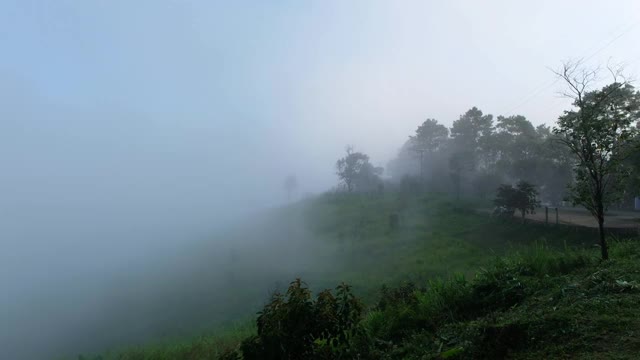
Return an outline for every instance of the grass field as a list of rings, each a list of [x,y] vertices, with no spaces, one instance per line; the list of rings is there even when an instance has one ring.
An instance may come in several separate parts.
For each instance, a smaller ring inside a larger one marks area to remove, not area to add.
[[[594,325],[600,323],[606,328],[636,328],[638,323],[619,319],[628,310],[630,316],[635,310],[626,308],[634,298],[626,298],[637,290],[638,268],[633,261],[639,248],[625,243],[614,248],[613,253],[626,260],[614,260],[602,267],[594,260],[598,252],[591,247],[596,240],[592,232],[583,232],[560,228],[521,225],[515,222],[502,222],[471,210],[485,204],[472,201],[457,202],[436,194],[419,195],[395,192],[389,192],[383,195],[355,194],[328,194],[275,211],[270,218],[280,225],[296,223],[284,233],[303,236],[304,242],[289,239],[279,251],[291,258],[311,246],[313,250],[313,257],[304,257],[289,271],[281,271],[274,290],[284,290],[294,276],[301,276],[315,292],[345,282],[353,285],[354,291],[372,310],[380,295],[379,291],[382,285],[394,286],[409,281],[421,288],[455,276],[473,279],[485,269],[494,269],[486,274],[509,273],[526,283],[526,295],[509,309],[487,310],[477,316],[453,317],[438,330],[408,329],[416,338],[403,338],[408,353],[415,344],[414,355],[421,352],[433,354],[458,347],[472,349],[466,342],[483,343],[472,332],[480,326],[498,326],[504,323],[521,323],[537,313],[537,326],[545,327],[546,312],[555,312],[572,327],[581,327],[588,316],[595,316]],[[233,310],[235,321],[213,327],[211,331],[199,336],[144,344],[136,348],[114,349],[97,357],[86,356],[87,359],[215,359],[224,351],[238,345],[243,338],[255,333],[254,314],[269,298],[263,287],[259,289],[235,275],[232,295],[227,300],[237,306],[224,305]],[[237,260],[232,263],[236,273],[251,277],[251,271],[262,271],[255,264],[261,252],[246,255],[240,250]],[[608,276],[598,280],[612,286],[613,295],[608,292],[578,296],[576,290],[589,285],[588,276]],[[420,338],[436,336],[439,331],[459,333],[465,336],[452,337],[446,345],[440,341],[439,349],[421,349],[416,343],[436,344]],[[561,271],[556,269],[565,255],[569,258],[589,259]],[[540,348],[539,353],[552,350],[558,345],[558,351],[574,351],[571,344],[556,343],[553,336],[549,338],[553,346]],[[405,358],[388,349],[383,353],[391,358]],[[613,307],[612,302],[621,304],[612,316],[605,314]],[[391,214],[397,214],[399,226],[391,227]],[[624,298],[614,293],[619,280]],[[523,272],[523,265],[537,267],[535,271]],[[583,302],[583,307],[569,306],[571,301]],[[595,314],[589,314],[591,305],[597,310]],[[465,331],[451,330],[463,326]],[[196,286],[208,287],[206,282]],[[474,286],[464,285],[466,291]],[[567,297],[559,298],[557,292]],[[621,348],[621,355],[628,350]]]

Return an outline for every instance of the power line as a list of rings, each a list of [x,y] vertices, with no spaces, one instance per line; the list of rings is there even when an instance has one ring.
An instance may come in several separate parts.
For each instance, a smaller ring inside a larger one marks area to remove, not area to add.
[[[556,84],[560,80],[557,78],[550,82],[545,82],[546,85],[542,85],[542,87],[538,87],[532,91],[529,95],[525,96],[522,101],[505,113],[503,114],[506,116],[513,114],[513,112],[533,99],[542,92],[546,90]],[[636,21],[629,26],[625,28],[622,32],[608,41],[607,41],[605,45],[599,48],[594,52],[586,57],[583,56],[581,61],[585,63],[601,52],[612,44],[620,38],[625,35],[640,23],[640,21]]]
[[[522,102],[521,102],[517,105],[513,107],[503,115],[508,116],[510,115],[516,110],[530,101],[538,95],[545,90],[546,90],[556,84],[559,80],[560,79],[556,79],[549,83],[544,83],[547,85],[544,85],[538,89],[536,90],[528,96],[524,98]]]
[[[582,61],[586,62],[605,49],[612,44],[617,40],[628,33],[630,31],[639,24],[640,24],[640,21],[637,21],[630,26],[628,27],[621,33],[617,36],[612,39],[608,42],[602,47]]]

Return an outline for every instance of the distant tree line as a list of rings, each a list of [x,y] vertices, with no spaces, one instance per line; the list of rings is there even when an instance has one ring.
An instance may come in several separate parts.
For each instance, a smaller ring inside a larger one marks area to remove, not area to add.
[[[474,195],[482,197],[492,196],[499,185],[506,183],[515,183],[522,180],[537,185],[542,199],[546,202],[556,204],[562,201],[566,194],[566,185],[572,181],[572,168],[575,162],[568,149],[559,143],[558,138],[547,125],[535,127],[522,115],[494,117],[490,114],[485,114],[476,107],[472,107],[453,122],[453,126],[449,129],[434,119],[428,119],[421,124],[402,146],[396,158],[387,165],[388,174],[393,178],[414,177],[428,190],[454,193],[458,198],[462,195]]]
[[[523,115],[493,116],[473,107],[464,113],[449,128],[428,117],[407,139],[396,156],[387,166],[387,174],[402,186],[429,191],[454,193],[457,198],[468,195],[483,197],[498,195],[493,202],[508,213],[518,209],[523,217],[542,203],[557,205],[565,201],[585,207],[598,222],[600,244],[603,260],[608,258],[604,221],[606,213],[610,207],[629,208],[633,206],[635,197],[640,196],[640,94],[624,77],[619,69],[607,68],[612,77],[612,82],[600,88],[595,88],[599,70],[587,70],[579,63],[566,63],[556,74],[564,83],[566,90],[563,94],[572,100],[572,108],[560,115],[553,128],[543,124],[536,127]],[[348,147],[346,156],[336,162],[337,174],[347,191],[369,191],[382,185],[381,176],[383,169],[369,164],[369,157]]]
[[[636,196],[640,196],[640,133],[637,128],[640,117],[640,94],[624,77],[619,69],[608,68],[612,82],[598,89],[594,85],[598,79],[599,69],[586,69],[579,63],[565,63],[556,74],[564,83],[566,90],[563,94],[572,100],[572,109],[566,110],[557,120],[553,129],[545,125],[534,126],[522,115],[493,117],[474,107],[462,114],[449,129],[434,119],[426,119],[402,146],[396,158],[389,163],[387,169],[390,176],[408,184],[407,178],[411,177],[426,190],[454,193],[458,197],[464,194],[484,197],[498,191],[494,203],[509,212],[519,209],[523,218],[526,212],[533,212],[539,204],[538,196],[543,202],[556,205],[565,200],[587,209],[598,222],[600,245],[603,259],[609,258],[604,225],[606,211],[612,206],[631,208]]]

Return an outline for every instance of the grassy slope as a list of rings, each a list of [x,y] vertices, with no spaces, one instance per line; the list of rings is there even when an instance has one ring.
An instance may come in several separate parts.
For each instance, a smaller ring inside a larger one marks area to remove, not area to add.
[[[424,289],[415,291],[412,301],[397,299],[389,309],[373,309],[363,323],[373,338],[388,341],[388,345],[379,347],[375,355],[381,359],[437,359],[449,357],[459,359],[542,359],[555,358],[606,359],[635,359],[640,351],[640,310],[637,305],[640,301],[640,244],[636,241],[612,243],[612,260],[602,264],[589,249],[560,251],[542,247],[533,247],[497,260],[471,282],[455,279],[445,282],[432,282]]]
[[[304,279],[316,290],[334,286],[342,280],[354,285],[357,294],[372,304],[382,283],[394,284],[407,280],[426,285],[431,279],[448,277],[457,272],[471,278],[479,268],[491,266],[496,256],[509,252],[525,251],[531,243],[546,243],[552,247],[562,248],[567,244],[580,244],[585,238],[585,234],[533,226],[527,227],[512,223],[499,223],[467,210],[475,204],[457,204],[438,196],[419,197],[389,193],[382,197],[358,195],[348,196],[325,196],[281,210],[283,217],[305,222],[315,242],[326,244],[328,251],[318,252],[319,262],[327,266],[300,272]],[[467,334],[468,339],[452,337],[444,347],[454,348],[465,342],[478,341],[468,329],[485,329],[487,324],[497,329],[501,323],[514,323],[534,319],[544,322],[549,311],[580,322],[590,318],[594,319],[592,327],[599,324],[613,330],[612,323],[621,328],[634,328],[618,318],[623,314],[606,315],[592,305],[592,300],[606,309],[610,301],[621,302],[622,306],[613,306],[622,312],[634,310],[628,304],[629,298],[618,299],[610,296],[618,295],[586,293],[582,298],[559,300],[555,293],[572,294],[571,289],[581,287],[580,279],[599,270],[596,265],[589,263],[571,273],[550,277],[544,286],[527,288],[532,292],[517,306],[501,312],[492,312],[491,318],[464,319],[467,323],[456,320],[444,326],[440,331]],[[233,346],[256,329],[247,321],[237,326],[227,328],[208,336],[104,354],[104,358],[141,359],[171,359],[214,358],[222,349]],[[626,273],[633,264],[615,260],[605,266],[612,267],[604,273]],[[389,213],[399,213],[402,227],[394,231],[389,228]],[[426,343],[420,336],[434,337],[434,332],[426,333],[419,329],[414,329],[416,342]],[[594,355],[599,350],[593,346],[583,349]],[[576,313],[583,307],[574,305],[583,301],[585,314]],[[405,339],[403,349],[410,349],[413,344]],[[614,332],[607,337],[622,338],[620,333]],[[538,351],[553,350],[555,345],[549,345]],[[540,285],[544,282],[534,276],[532,282]],[[467,331],[462,332],[455,327],[462,324]],[[623,279],[631,284],[638,278]],[[563,341],[561,346],[569,346],[571,342]],[[418,346],[416,353],[426,352]],[[546,302],[545,298],[558,299]],[[235,299],[240,302],[250,299]],[[630,254],[634,251],[622,251]]]
[[[495,257],[535,243],[546,243],[552,246],[563,247],[567,244],[575,245],[584,243],[585,234],[565,229],[557,229],[535,226],[524,228],[518,223],[493,221],[483,214],[476,214],[473,210],[476,204],[467,202],[458,203],[441,196],[431,195],[420,197],[392,193],[382,197],[374,197],[354,195],[349,197],[329,196],[319,199],[306,209],[310,226],[320,241],[334,243],[336,251],[325,261],[334,263],[335,272],[331,274],[324,273],[320,279],[305,277],[312,286],[316,280],[323,282],[324,287],[332,287],[341,280],[354,285],[361,296],[375,295],[382,284],[392,284],[401,281],[425,282],[436,277],[447,277],[455,273],[471,276],[481,267],[488,264]],[[401,228],[395,231],[389,230],[389,214],[395,212],[400,215]]]
[[[543,271],[525,280],[533,283],[529,294],[519,306],[497,315],[495,323],[499,325],[519,326],[531,332],[530,337],[522,339],[522,348],[515,352],[515,358],[532,359],[551,356],[579,358],[610,359],[635,359],[640,351],[640,287],[640,244],[635,241],[612,244],[612,260],[604,263],[595,260],[577,267],[566,274],[558,273],[549,278]]]

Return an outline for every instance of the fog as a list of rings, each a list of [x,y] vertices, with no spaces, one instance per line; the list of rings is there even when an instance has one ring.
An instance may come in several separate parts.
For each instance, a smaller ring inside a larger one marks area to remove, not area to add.
[[[0,3],[0,281],[0,347],[6,359],[46,358],[138,344],[153,337],[200,331],[223,320],[213,310],[211,289],[180,289],[192,276],[211,277],[212,287],[229,283],[225,270],[233,250],[249,252],[264,296],[279,278],[314,269],[314,245],[308,241],[303,225],[294,216],[285,224],[268,222],[266,213],[288,202],[282,183],[287,176],[296,175],[299,185],[293,200],[325,191],[337,184],[334,165],[348,143],[370,155],[373,163],[384,167],[415,128],[427,117],[437,118],[447,126],[471,105],[499,114],[525,113],[534,125],[551,124],[569,103],[558,95],[550,68],[565,59],[582,57],[587,64],[625,62],[628,73],[640,74],[640,3],[632,0],[589,5],[581,1],[525,3],[456,1],[439,3],[367,1],[270,2],[150,1],[15,1]],[[201,329],[181,329],[197,316]],[[232,233],[237,227],[269,230]],[[144,302],[157,295],[165,300],[152,305]],[[219,298],[218,311],[229,316]],[[232,287],[250,283],[239,279]],[[113,328],[118,320],[126,330]],[[175,309],[191,307],[190,314]]]

